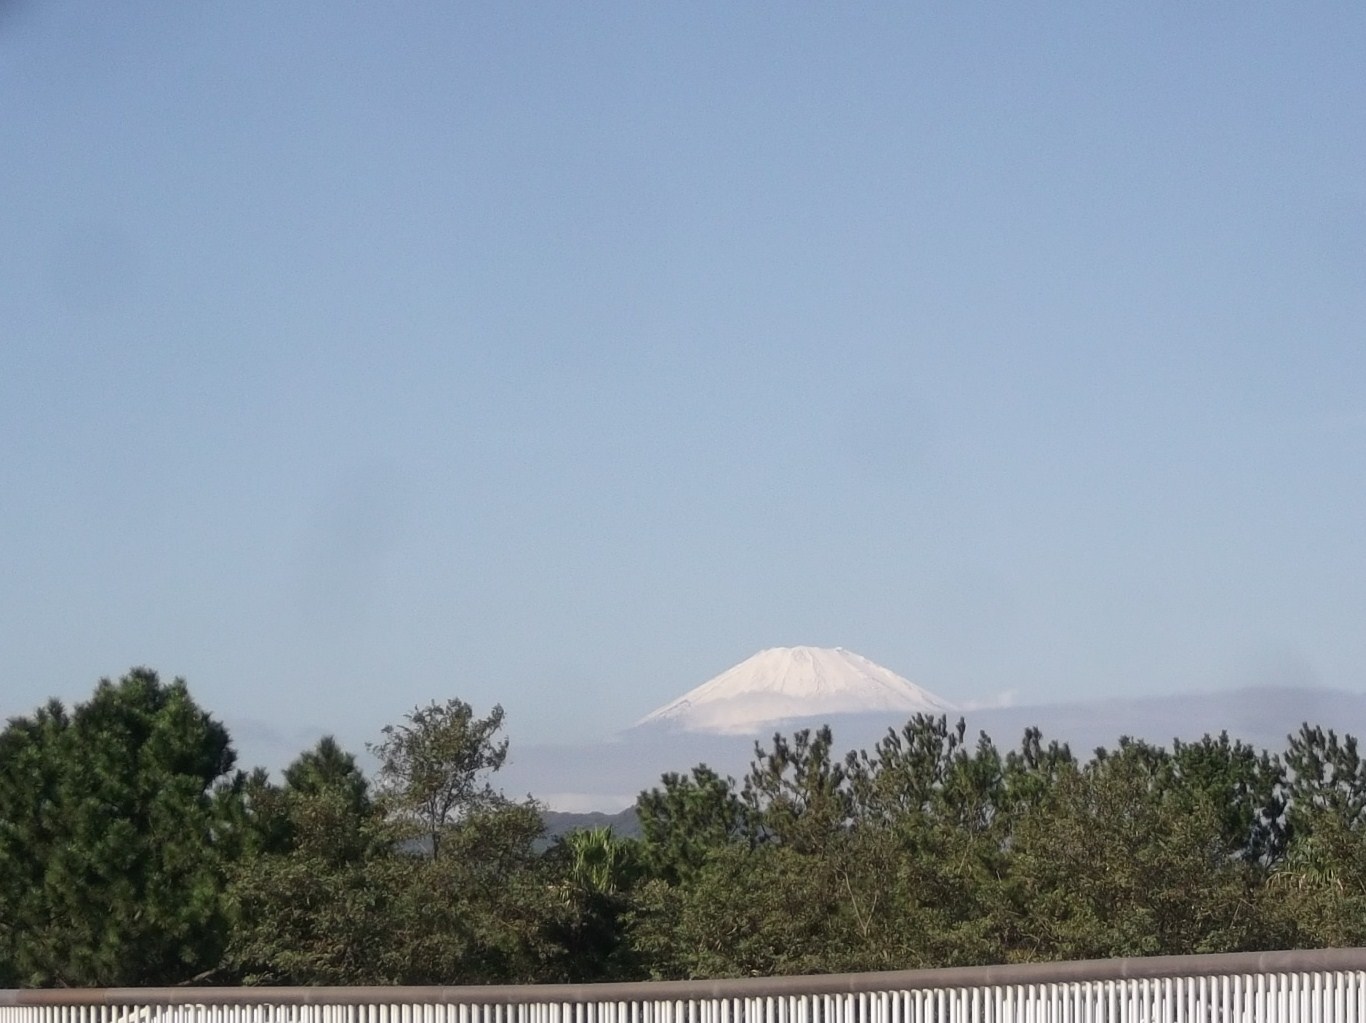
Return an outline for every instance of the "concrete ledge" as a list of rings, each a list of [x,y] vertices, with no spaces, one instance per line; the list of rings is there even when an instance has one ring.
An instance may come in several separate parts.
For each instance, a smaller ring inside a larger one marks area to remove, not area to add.
[[[1352,948],[1129,958],[864,973],[707,980],[568,985],[559,984],[438,987],[210,987],[0,990],[0,1006],[313,1005],[483,1004],[500,1005],[536,1002],[566,1004],[770,997],[1094,982],[1125,980],[1296,973],[1366,971],[1366,948]]]

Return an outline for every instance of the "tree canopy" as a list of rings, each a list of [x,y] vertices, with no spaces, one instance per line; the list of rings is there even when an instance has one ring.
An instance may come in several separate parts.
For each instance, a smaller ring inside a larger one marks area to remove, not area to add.
[[[440,858],[443,833],[456,821],[498,804],[500,799],[487,778],[502,766],[508,752],[508,739],[498,740],[505,713],[498,705],[484,718],[476,717],[471,706],[458,698],[413,709],[400,724],[385,726],[382,741],[369,747],[379,761],[380,790],[394,816],[409,822],[426,841],[432,859]]]
[[[915,716],[867,749],[841,751],[829,727],[773,734],[739,782],[700,764],[639,794],[640,840],[585,830],[546,845],[537,804],[507,799],[494,784],[509,751],[499,706],[482,716],[458,698],[416,708],[378,732],[373,783],[357,757],[326,736],[273,778],[265,770],[237,771],[227,730],[193,702],[186,685],[137,668],[70,709],[55,701],[7,723],[0,740],[0,986],[209,983],[422,984],[621,980],[925,967],[1050,959],[1366,943],[1366,769],[1353,736],[1306,724],[1278,754],[1218,735],[1164,747],[1125,737],[1083,761],[1033,727],[1010,749],[941,716]]]
[[[224,931],[224,863],[217,848],[222,817],[212,789],[231,772],[235,759],[226,730],[193,702],[183,679],[165,685],[150,669],[135,669],[117,682],[102,680],[91,699],[68,712],[55,701],[28,718],[14,718],[0,736],[0,896],[6,908],[0,960],[11,981],[28,985],[114,986],[183,981],[214,965],[222,951]]]

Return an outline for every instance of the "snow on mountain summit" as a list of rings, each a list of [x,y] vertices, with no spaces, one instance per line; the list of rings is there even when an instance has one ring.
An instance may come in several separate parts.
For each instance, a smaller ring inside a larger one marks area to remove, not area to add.
[[[689,731],[719,734],[747,734],[786,720],[827,715],[887,711],[899,714],[948,713],[954,706],[875,662],[843,648],[774,647],[760,652],[642,718],[636,725],[666,724]]]

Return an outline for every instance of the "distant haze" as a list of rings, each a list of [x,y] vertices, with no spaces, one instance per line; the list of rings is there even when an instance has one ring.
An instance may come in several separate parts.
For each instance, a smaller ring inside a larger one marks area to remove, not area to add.
[[[510,793],[534,795],[556,810],[616,812],[670,771],[685,773],[700,763],[739,780],[753,758],[756,740],[766,747],[774,732],[788,734],[800,728],[832,725],[837,752],[870,747],[891,729],[899,730],[916,712],[965,718],[969,744],[985,732],[1003,752],[1017,747],[1026,728],[1039,727],[1045,739],[1070,743],[1074,754],[1084,761],[1100,746],[1113,747],[1123,735],[1169,746],[1174,738],[1189,741],[1221,732],[1276,753],[1284,749],[1287,737],[1305,722],[1359,735],[1366,731],[1366,696],[1331,689],[1300,687],[1265,687],[1168,697],[1141,696],[1026,706],[977,707],[961,710],[849,650],[796,647],[765,650],[657,710],[610,742],[518,746],[516,742],[499,783]],[[779,706],[787,711],[780,721],[771,716]]]

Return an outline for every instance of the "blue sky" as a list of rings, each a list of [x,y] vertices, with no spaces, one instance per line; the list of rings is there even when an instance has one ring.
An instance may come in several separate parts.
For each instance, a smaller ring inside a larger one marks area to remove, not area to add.
[[[1009,692],[1021,703],[1288,683],[1366,690],[1366,554],[1361,509],[1366,468],[1366,74],[1366,11],[1356,5],[1048,5],[422,4],[85,4],[20,0],[0,8],[0,537],[0,714],[24,713],[51,694],[74,700],[136,663],[187,678],[203,705],[250,733],[333,731],[355,746],[416,704],[452,696],[507,707],[513,743],[609,733],[764,646],[845,645],[960,704]]]

